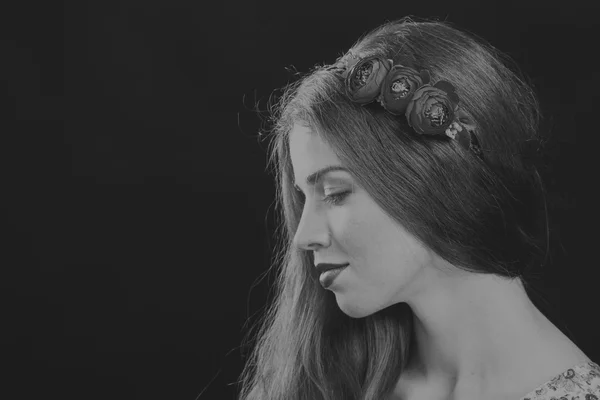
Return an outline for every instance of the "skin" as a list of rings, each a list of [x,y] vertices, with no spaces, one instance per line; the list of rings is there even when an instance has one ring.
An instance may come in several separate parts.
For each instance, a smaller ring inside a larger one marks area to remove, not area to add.
[[[293,242],[298,248],[313,252],[315,262],[350,263],[329,288],[334,294],[340,309],[350,317],[363,318],[398,302],[406,302],[413,309],[417,348],[406,371],[399,380],[393,398],[465,399],[515,399],[528,393],[570,367],[590,359],[539,311],[529,299],[521,282],[490,275],[474,274],[454,267],[418,241],[398,223],[386,214],[347,171],[334,171],[327,174],[313,188],[304,182],[307,176],[325,166],[342,164],[331,148],[307,127],[296,124],[290,133],[289,143],[295,181],[305,197],[303,214]],[[326,195],[349,192],[338,204],[330,204],[322,200]]]

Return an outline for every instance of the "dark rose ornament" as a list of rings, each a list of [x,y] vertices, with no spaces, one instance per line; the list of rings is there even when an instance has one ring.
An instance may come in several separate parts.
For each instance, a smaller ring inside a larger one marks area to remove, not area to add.
[[[428,135],[433,135],[444,134],[447,128],[451,128],[455,119],[455,113],[457,112],[459,99],[453,87],[449,82],[443,81],[439,81],[433,86],[427,84],[420,87],[416,90],[406,109],[406,117],[409,124],[417,133]]]
[[[464,110],[459,107],[459,99],[452,84],[446,81],[439,81],[432,87],[428,70],[418,72],[414,69],[400,65],[393,65],[393,61],[379,56],[372,56],[362,59],[351,52],[337,59],[335,64],[325,68],[339,75],[345,84],[345,91],[350,100],[363,106],[376,99],[391,114],[400,115],[404,112],[409,124],[417,134],[434,135],[445,135],[457,141],[460,147],[472,152],[483,161],[483,150],[475,133],[477,125]]]
[[[391,67],[391,61],[378,56],[372,56],[363,59],[351,66],[345,77],[345,85],[347,94],[351,100],[359,104],[366,104],[372,101],[379,95],[380,91],[381,85]]]
[[[430,80],[430,74],[426,69],[419,72],[412,68],[399,65],[394,65],[386,77],[383,85],[379,100],[382,106],[389,112],[395,115],[402,115],[406,110],[410,102],[413,95],[418,88],[425,84],[429,84]]]

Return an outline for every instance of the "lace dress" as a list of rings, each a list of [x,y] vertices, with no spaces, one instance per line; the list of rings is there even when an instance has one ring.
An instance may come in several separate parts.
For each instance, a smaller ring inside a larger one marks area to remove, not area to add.
[[[524,396],[519,400],[600,400],[600,366],[596,363],[590,361],[579,364],[572,367],[563,372]]]

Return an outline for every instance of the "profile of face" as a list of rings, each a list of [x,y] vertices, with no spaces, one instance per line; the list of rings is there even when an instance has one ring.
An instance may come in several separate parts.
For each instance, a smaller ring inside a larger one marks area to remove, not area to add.
[[[289,144],[295,182],[304,194],[305,198],[302,215],[294,240],[296,247],[313,252],[314,263],[349,263],[328,288],[335,294],[337,303],[343,312],[352,318],[362,318],[394,304],[406,301],[414,294],[423,271],[432,267],[436,255],[418,241],[397,222],[389,216],[384,211],[356,181],[349,171],[340,170],[327,172],[312,186],[305,182],[308,176],[326,167],[333,166],[343,166],[331,148],[315,133],[309,128],[296,123],[290,133]]]

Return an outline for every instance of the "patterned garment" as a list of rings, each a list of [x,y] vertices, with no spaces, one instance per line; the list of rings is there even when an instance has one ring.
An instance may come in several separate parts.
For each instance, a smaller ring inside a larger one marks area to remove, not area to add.
[[[586,362],[570,368],[526,395],[520,400],[600,400],[600,367],[597,363],[591,362]]]

